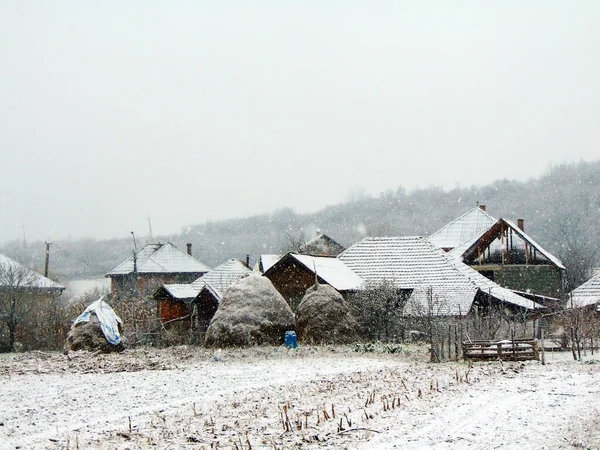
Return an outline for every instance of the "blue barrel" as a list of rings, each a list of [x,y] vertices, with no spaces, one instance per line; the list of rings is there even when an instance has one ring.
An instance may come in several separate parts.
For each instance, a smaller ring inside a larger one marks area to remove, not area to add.
[[[286,331],[284,337],[284,343],[287,349],[288,348],[297,348],[297,340],[296,333],[293,331]]]

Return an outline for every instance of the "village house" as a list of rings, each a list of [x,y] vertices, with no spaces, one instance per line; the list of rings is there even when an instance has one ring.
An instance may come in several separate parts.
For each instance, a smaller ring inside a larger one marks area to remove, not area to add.
[[[519,219],[516,223],[502,218],[496,219],[488,214],[484,205],[479,205],[434,233],[428,237],[430,242],[498,284],[547,305],[554,303],[563,293],[563,280],[565,268],[561,261],[536,242],[524,230],[524,219]]]
[[[501,286],[435,246],[424,237],[367,237],[350,247],[336,257],[320,257],[288,253],[264,273],[292,307],[296,307],[308,288],[317,281],[322,284],[329,284],[346,297],[353,293],[376,289],[387,283],[396,291],[405,315],[466,318],[471,325],[472,335],[489,335],[492,328],[499,329],[500,321],[506,327],[509,322],[518,321],[524,334],[527,327],[533,332],[533,321],[541,311],[545,310],[544,306]],[[495,322],[492,327],[490,320],[493,316]]]
[[[314,256],[336,256],[346,249],[340,244],[326,234],[320,234],[303,245],[299,248],[297,253]]]
[[[250,274],[252,271],[245,262],[237,259],[231,259],[211,270],[191,283],[183,284],[164,284],[154,293],[153,298],[157,301],[158,315],[163,325],[168,323],[177,321],[181,322],[181,328],[186,330],[193,329],[198,333],[205,332],[220,303],[222,296],[228,288],[240,279]]]
[[[111,294],[120,298],[133,297],[149,298],[162,285],[166,283],[190,283],[209,271],[210,268],[191,255],[191,244],[189,244],[187,253],[181,250],[170,242],[147,244],[104,276],[111,278]]]
[[[365,238],[343,252],[337,257],[366,283],[362,287],[374,289],[386,283],[391,284],[402,298],[406,299],[404,313],[409,316],[444,317],[465,318],[467,327],[471,323],[472,336],[489,335],[491,330],[498,329],[501,321],[505,327],[511,321],[520,323],[524,334],[527,326],[535,327],[533,320],[545,307],[497,284],[435,246],[424,237],[371,237]]]

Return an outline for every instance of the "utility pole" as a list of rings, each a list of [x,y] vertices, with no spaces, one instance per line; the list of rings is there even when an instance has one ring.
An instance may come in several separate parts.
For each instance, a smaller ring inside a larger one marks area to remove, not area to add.
[[[45,262],[44,275],[47,279],[48,276],[49,270],[49,264],[50,248],[50,244],[51,246],[52,242],[45,241],[45,245],[46,249],[45,254]]]
[[[148,219],[149,232],[148,239],[148,243],[153,243],[154,240],[153,235],[151,221],[149,216]]]
[[[138,282],[137,259],[137,248],[135,236],[134,231],[131,231],[133,242],[133,269],[134,291],[133,290],[134,296],[130,296],[131,319],[132,319],[134,330],[135,335],[137,340],[137,324],[135,320],[134,309],[134,297],[137,299],[139,296]]]

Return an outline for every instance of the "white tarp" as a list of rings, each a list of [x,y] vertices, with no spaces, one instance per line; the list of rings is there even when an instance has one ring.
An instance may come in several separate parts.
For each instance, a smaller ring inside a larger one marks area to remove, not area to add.
[[[104,335],[109,343],[117,346],[121,341],[119,330],[118,326],[123,324],[122,320],[118,317],[114,311],[107,303],[103,301],[103,296],[101,298],[89,305],[86,309],[74,322],[73,326],[77,325],[78,323],[90,321],[92,313],[96,315],[100,323]]]

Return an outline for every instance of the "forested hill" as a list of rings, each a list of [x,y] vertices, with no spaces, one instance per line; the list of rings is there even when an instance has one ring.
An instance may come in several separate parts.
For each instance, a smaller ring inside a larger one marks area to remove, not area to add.
[[[347,247],[365,236],[390,235],[428,235],[475,206],[478,202],[487,206],[487,211],[496,218],[525,219],[525,229],[538,243],[559,256],[579,245],[589,254],[597,250],[600,237],[600,161],[550,167],[543,176],[528,181],[500,180],[493,181],[494,175],[490,169],[490,184],[485,186],[457,188],[449,190],[433,187],[408,192],[401,187],[394,191],[385,192],[376,197],[362,196],[347,202],[325,208],[312,214],[295,214],[293,208],[278,210],[270,214],[187,226],[177,235],[157,237],[159,241],[170,241],[185,250],[187,241],[192,243],[194,255],[212,268],[231,257],[243,258],[250,253],[252,264],[260,254],[281,252],[289,248],[290,242],[301,237],[309,239],[315,236],[318,229]],[[132,250],[131,240],[128,235],[122,239],[102,240],[98,239],[64,240],[54,242],[51,249],[51,276],[61,281],[83,277],[101,276],[130,255]],[[16,241],[4,246],[0,251],[43,272],[44,242],[23,243]],[[146,242],[142,236],[138,242]]]

